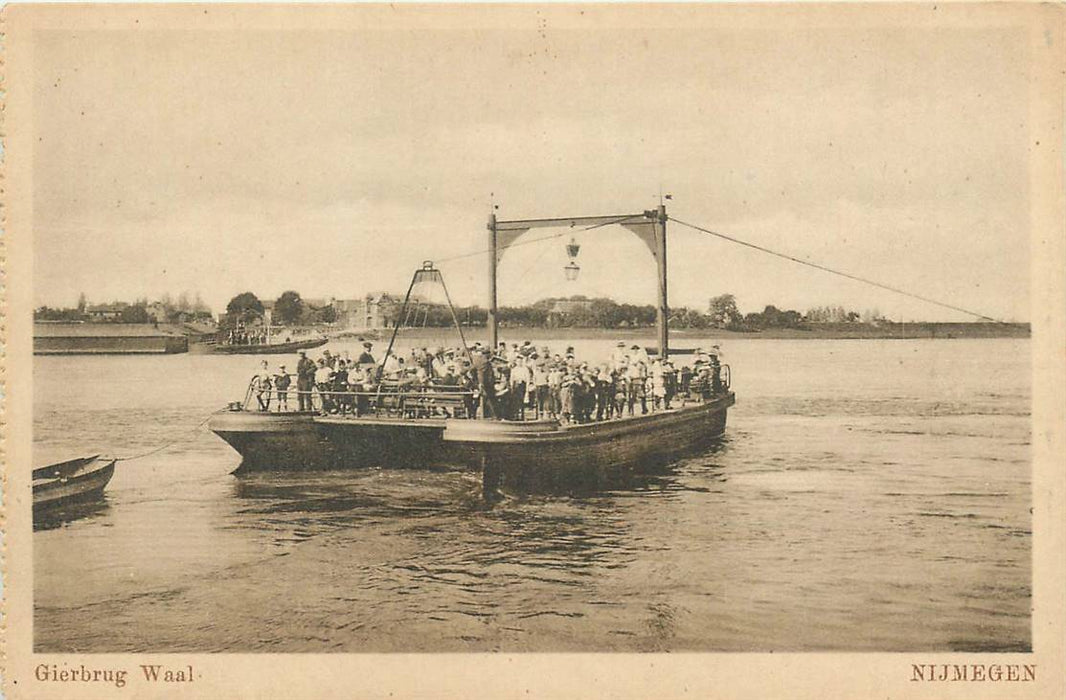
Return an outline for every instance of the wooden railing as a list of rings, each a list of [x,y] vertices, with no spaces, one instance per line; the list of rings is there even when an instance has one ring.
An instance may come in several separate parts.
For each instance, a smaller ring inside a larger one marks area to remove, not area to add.
[[[358,417],[423,418],[476,418],[479,401],[479,392],[452,385],[431,384],[423,385],[395,382],[382,382],[367,390],[356,391],[319,387],[301,390],[293,379],[294,375],[287,375],[291,383],[287,389],[277,388],[278,375],[272,375],[269,385],[263,385],[257,376],[249,382],[243,402],[230,406],[235,410],[289,413],[310,413]],[[706,402],[729,391],[731,382],[730,366],[723,364],[719,373],[704,378],[694,377],[687,392],[681,392],[679,386],[670,399],[677,405]],[[642,410],[660,410],[660,402],[646,392],[638,402]],[[528,408],[524,412],[526,420],[542,418],[541,412]],[[501,395],[496,398],[496,404],[508,404],[507,398]]]
[[[477,401],[476,393],[453,386],[432,385],[426,386],[412,386],[395,383],[380,383],[373,390],[357,391],[315,387],[309,390],[297,389],[295,382],[286,389],[277,388],[275,375],[268,387],[264,387],[257,376],[250,381],[240,409],[287,413],[304,412],[358,416],[421,418],[471,418]]]

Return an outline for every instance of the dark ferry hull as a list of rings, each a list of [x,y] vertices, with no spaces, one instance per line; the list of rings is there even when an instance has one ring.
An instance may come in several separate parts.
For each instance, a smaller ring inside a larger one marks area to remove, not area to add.
[[[312,413],[272,413],[241,410],[217,414],[210,419],[209,428],[243,456],[238,471],[359,468],[372,466],[427,467],[455,464],[454,450],[443,442],[444,422],[427,420],[411,421],[371,418],[365,419],[322,416]]]
[[[651,469],[720,438],[724,432],[728,407],[734,404],[734,394],[727,393],[707,402],[674,409],[603,422],[563,427],[554,421],[512,422],[508,421],[369,418],[322,416],[311,413],[274,413],[239,410],[214,415],[208,427],[244,457],[238,471],[285,469],[325,469],[391,466],[410,468],[458,467],[482,472],[486,495],[498,490],[519,492],[576,491],[599,488],[614,481],[620,474]]]
[[[239,470],[307,469],[323,469],[332,467],[335,457],[333,448],[316,429],[313,413],[274,413],[247,411],[243,410],[216,414],[209,421],[208,427],[242,456]]]
[[[627,475],[656,469],[685,454],[705,446],[722,437],[726,426],[727,411],[736,401],[731,391],[705,403],[610,421],[563,427],[552,421],[524,423],[473,421],[450,421],[444,435],[445,442],[455,446],[464,465],[482,471],[486,495],[499,491],[525,493],[592,490],[623,481]]]
[[[200,352],[207,352],[217,354],[287,354],[302,350],[320,347],[328,342],[328,338],[316,338],[311,339],[279,343],[250,345],[235,345],[219,343],[215,344],[205,344],[196,350]]]

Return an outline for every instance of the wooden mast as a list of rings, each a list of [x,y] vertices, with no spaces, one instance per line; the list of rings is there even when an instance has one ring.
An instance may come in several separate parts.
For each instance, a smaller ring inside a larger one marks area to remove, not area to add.
[[[658,294],[657,317],[658,343],[659,358],[665,362],[668,357],[669,346],[668,339],[668,327],[669,311],[667,293],[667,256],[666,225],[667,217],[665,205],[660,203],[657,213],[655,230],[656,238],[656,255],[658,278]]]
[[[498,343],[498,320],[497,297],[497,266],[498,262],[497,243],[497,222],[494,210],[490,215],[488,224],[489,238],[489,302],[488,315],[489,337],[489,352],[495,353]]]

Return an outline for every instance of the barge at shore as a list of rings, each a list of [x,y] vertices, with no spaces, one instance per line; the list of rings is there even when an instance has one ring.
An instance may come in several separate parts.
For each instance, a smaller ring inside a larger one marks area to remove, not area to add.
[[[35,355],[95,355],[118,354],[170,354],[187,352],[189,347],[188,339],[185,335],[160,328],[150,324],[35,322],[33,333],[33,351]]]

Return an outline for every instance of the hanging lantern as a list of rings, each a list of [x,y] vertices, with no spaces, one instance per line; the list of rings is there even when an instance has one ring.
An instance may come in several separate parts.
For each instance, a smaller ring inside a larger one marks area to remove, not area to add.
[[[580,250],[580,246],[572,236],[569,244],[566,245],[567,254],[571,261],[574,261],[578,255]]]
[[[577,278],[580,271],[580,267],[574,262],[570,262],[569,264],[564,267],[564,271],[567,281],[575,281]]]

